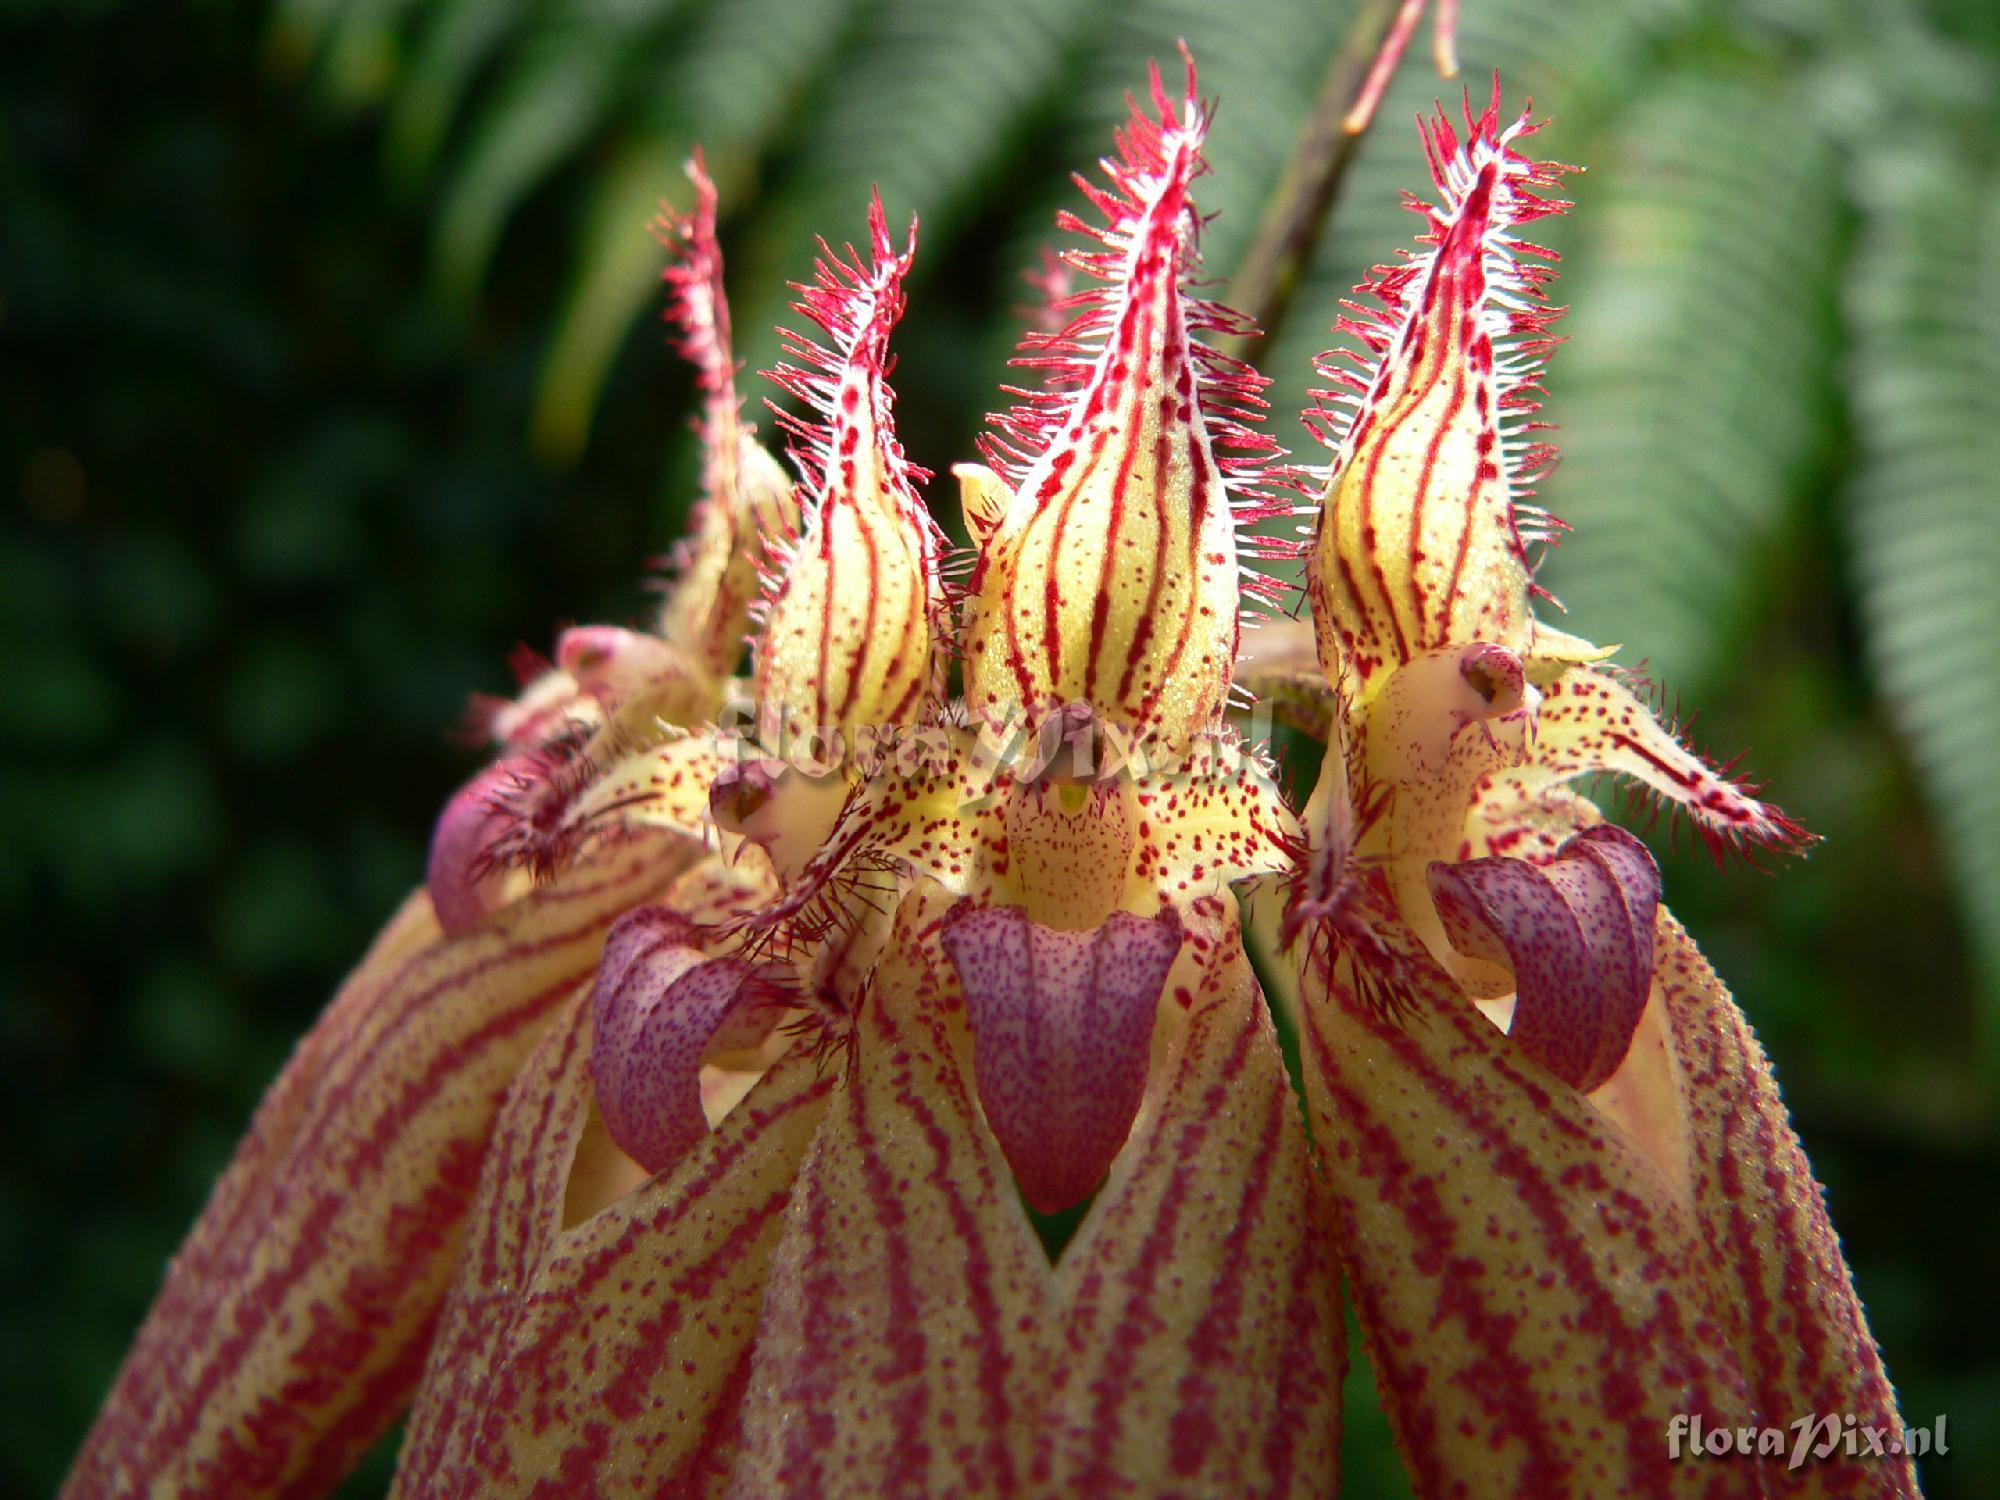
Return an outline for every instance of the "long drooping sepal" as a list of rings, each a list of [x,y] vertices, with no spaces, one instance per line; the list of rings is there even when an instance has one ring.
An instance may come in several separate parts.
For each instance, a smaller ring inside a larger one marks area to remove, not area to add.
[[[1798,823],[1684,746],[1638,697],[1613,674],[1598,669],[1574,667],[1546,686],[1530,740],[1528,768],[1556,781],[1610,772],[1638,781],[1676,809],[1685,811],[1700,836],[1719,857],[1731,848],[1795,849],[1815,841]]]
[[[1178,1037],[1155,1074],[1134,1135],[1056,1272],[1068,1309],[1045,1420],[1053,1494],[1323,1497],[1334,1492],[1344,1340],[1337,1300],[1337,1270],[1323,1221],[1324,1203],[1271,1023],[1242,950],[1233,905],[1225,896],[1196,902],[1187,919],[1195,980],[1166,1003],[1186,1008]]]
[[[1059,334],[1030,334],[1019,362],[1042,370],[1044,383],[998,423],[987,454],[1004,476],[962,468],[970,525],[983,542],[971,588],[965,656],[967,701],[996,730],[1020,714],[1032,728],[1071,702],[1087,703],[1109,722],[1176,752],[1218,718],[1228,692],[1239,624],[1238,520],[1289,511],[1259,487],[1256,473],[1275,445],[1248,425],[1261,413],[1263,378],[1201,345],[1201,332],[1236,329],[1240,320],[1184,290],[1195,265],[1198,219],[1190,193],[1207,125],[1190,66],[1186,92],[1173,100],[1153,72],[1153,113],[1135,106],[1114,158],[1104,161],[1108,190],[1078,181],[1106,222],[1097,227],[1066,214],[1063,226],[1091,235],[1103,248],[1067,254],[1068,264],[1105,286],[1072,299],[1076,316]]]
[[[657,844],[631,847],[519,902],[463,938],[440,939],[425,902],[413,902],[345,986],[279,1077],[177,1258],[65,1486],[70,1496],[298,1494],[324,1493],[363,1454],[408,1402],[459,1247],[499,1097],[556,1009],[590,978],[609,925],[622,910],[651,898],[677,868],[677,855]]]
[[[793,440],[792,457],[808,480],[803,536],[785,560],[755,652],[759,737],[775,751],[816,732],[913,723],[926,708],[938,688],[933,618],[942,603],[937,572],[940,534],[913,486],[929,476],[907,462],[894,430],[888,341],[904,307],[903,281],[915,251],[915,225],[903,252],[895,251],[878,196],[870,209],[871,263],[826,250],[796,310],[828,332],[831,348],[787,333],[787,351],[796,362],[774,370],[771,378],[810,409],[806,419],[780,415]]]
[[[1051,1270],[1022,1210],[999,1147],[980,1119],[950,963],[937,940],[942,898],[925,913],[916,898],[905,905],[889,955],[860,1005],[852,1047],[832,1060],[845,1076],[801,1173],[773,1269],[742,1419],[744,1449],[730,1494],[741,1497],[905,1497],[1030,1494],[1035,1409],[1047,1385],[1045,1339],[1054,1311]]]
[[[1686,1105],[1695,1210],[1718,1283],[1729,1290],[1721,1305],[1724,1329],[1735,1345],[1763,1425],[1788,1426],[1802,1418],[1838,1414],[1900,1441],[1904,1431],[1886,1375],[1821,1194],[1788,1117],[1768,1063],[1742,1013],[1676,920],[1662,912],[1656,997],[1664,1005],[1668,1046]],[[1772,1495],[1827,1497],[1913,1497],[1919,1492],[1908,1457],[1848,1454],[1844,1442],[1795,1471],[1767,1464]]]
[[[1315,425],[1334,452],[1309,567],[1309,584],[1323,667],[1359,701],[1365,700],[1388,672],[1423,651],[1482,640],[1525,653],[1531,635],[1529,541],[1552,537],[1556,524],[1524,503],[1553,450],[1528,438],[1552,310],[1541,304],[1548,268],[1521,257],[1550,258],[1513,235],[1518,225],[1568,206],[1543,196],[1566,169],[1523,157],[1512,143],[1536,129],[1527,115],[1501,127],[1497,78],[1493,100],[1475,120],[1468,106],[1463,144],[1442,111],[1423,130],[1440,204],[1419,206],[1428,219],[1420,253],[1376,273],[1357,290],[1378,307],[1354,305],[1338,326],[1364,345],[1325,356],[1320,370],[1334,388],[1320,393]]]
[[[738,1415],[768,1269],[798,1164],[824,1111],[833,1080],[803,1054],[785,1056],[726,1118],[670,1169],[600,1207],[586,1196],[591,1172],[611,1149],[592,1113],[590,1004],[581,993],[533,1052],[509,1093],[480,1182],[472,1234],[447,1299],[399,1464],[395,1493],[415,1497],[607,1494],[627,1485],[649,1494],[720,1494],[735,1454]]]
[[[660,617],[659,637],[695,657],[715,680],[726,678],[741,661],[750,610],[760,591],[760,575],[777,549],[795,539],[798,519],[790,481],[741,419],[722,259],[716,232],[717,191],[698,152],[686,167],[696,195],[692,214],[666,217],[659,226],[662,236],[681,250],[680,259],[664,273],[673,298],[668,314],[680,324],[682,354],[695,365],[704,407],[700,427],[703,455],[702,494],[691,518],[690,535],[675,552],[676,574]]]
[[[1345,960],[1329,964],[1315,946],[1303,972],[1303,1059],[1308,1098],[1335,1208],[1332,1225],[1388,1411],[1418,1496],[1759,1495],[1766,1483],[1755,1460],[1705,1463],[1672,1460],[1666,1438],[1675,1417],[1698,1415],[1709,1427],[1747,1425],[1759,1414],[1728,1331],[1725,1290],[1713,1280],[1699,1222],[1665,1173],[1567,1085],[1522,1055],[1403,932],[1399,937],[1410,1004],[1394,1014],[1358,995]]]
[[[1141,1102],[1161,992],[1183,940],[1182,926],[1171,910],[1151,920],[1117,910],[1091,931],[1059,931],[1034,922],[1021,906],[963,907],[948,920],[942,938],[964,993],[980,1103],[1030,1206],[1044,1213],[1059,1212],[1090,1197],[1125,1141]]]

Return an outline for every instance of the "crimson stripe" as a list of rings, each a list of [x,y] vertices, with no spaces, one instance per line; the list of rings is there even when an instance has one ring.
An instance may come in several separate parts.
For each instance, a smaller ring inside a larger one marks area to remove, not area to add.
[[[1013,1411],[1005,1386],[1013,1360],[1007,1347],[1002,1311],[994,1286],[995,1268],[986,1247],[973,1206],[967,1202],[949,1168],[953,1138],[921,1090],[909,1087],[908,1074],[896,1100],[912,1115],[937,1162],[927,1181],[940,1193],[963,1253],[963,1291],[976,1323],[979,1337],[977,1383],[986,1424],[985,1440],[980,1444],[980,1471],[992,1475],[997,1492],[1011,1494],[1017,1481],[1014,1460],[1005,1438]],[[938,1098],[959,1121],[960,1135],[981,1128],[961,1076],[940,1073],[931,1080],[939,1086]],[[950,1041],[935,1018],[917,1023],[929,1026],[934,1056],[949,1056]]]
[[[1164,410],[1154,442],[1152,499],[1154,516],[1154,551],[1145,600],[1136,612],[1116,695],[1122,703],[1131,692],[1133,677],[1151,641],[1156,621],[1163,612],[1161,601],[1170,579],[1182,580],[1193,590],[1198,580],[1199,530],[1191,521],[1187,535],[1188,558],[1178,567],[1170,556],[1172,536],[1168,500],[1168,481],[1172,457],[1169,412]],[[1189,605],[1173,611],[1178,621],[1178,636],[1166,659],[1159,664],[1154,683],[1132,713],[1135,722],[1146,722],[1183,654],[1198,611]],[[1161,404],[1165,409],[1170,398],[1162,395]]]
[[[1474,530],[1468,513],[1460,516],[1456,562],[1452,582],[1442,595],[1437,631],[1433,637],[1424,628],[1424,597],[1419,568],[1423,557],[1422,512],[1435,479],[1438,456],[1466,397],[1463,372],[1455,370],[1445,409],[1431,432],[1422,464],[1413,505],[1408,543],[1410,589],[1418,643],[1421,648],[1448,643],[1450,605]],[[1465,499],[1468,508],[1476,498],[1476,494]]]
[[[328,1232],[350,1200],[356,1178],[350,1172],[348,1185],[314,1192],[295,1232],[289,1236],[289,1253],[279,1267],[254,1280],[232,1308],[232,1335],[221,1341],[191,1379],[187,1366],[181,1366],[171,1386],[181,1393],[175,1419],[156,1428],[146,1451],[154,1464],[186,1445],[215,1389],[234,1376],[257,1346],[266,1327],[286,1309],[285,1289],[299,1282],[326,1254]],[[393,1108],[378,1118],[403,1124],[440,1089],[445,1077],[470,1063],[486,1047],[537,1021],[576,984],[573,974],[499,1016],[446,1055],[451,1066],[433,1066],[419,1084],[405,1086]],[[357,1367],[374,1348],[383,1330],[362,1306],[363,1319],[356,1334],[366,1345],[351,1361]],[[446,1205],[454,1220],[470,1202],[461,1180]],[[405,1254],[392,1264],[406,1267],[427,1256]],[[194,1338],[174,1351],[184,1356],[190,1344],[206,1341]],[[351,1272],[345,1292],[353,1292],[357,1272]],[[477,1144],[460,1141],[460,1147],[476,1152]],[[334,1110],[346,1091],[336,1090]],[[341,1305],[355,1307],[344,1294]],[[211,1303],[211,1315],[221,1309]]]
[[[860,626],[855,635],[850,672],[837,713],[822,722],[829,724],[845,722],[861,691],[871,649],[878,644],[885,646],[891,663],[908,647],[907,639],[899,635],[884,636],[878,643],[875,630],[882,571],[881,542],[874,523],[856,497],[848,503],[867,553],[864,612]],[[855,482],[854,461],[850,456],[846,461],[847,483],[851,489]],[[829,574],[827,587],[830,597],[838,580]]]
[[[730,1206],[730,1226],[706,1255],[684,1263],[645,1254],[648,1246],[671,1252],[677,1223],[705,1217],[757,1141],[799,1110],[811,1108],[832,1088],[831,1078],[817,1077],[775,1102],[746,1101],[729,1126],[705,1139],[701,1168],[611,1239],[582,1254],[564,1254],[550,1214],[538,1215],[539,1241],[519,1264],[462,1273],[453,1318],[459,1328],[458,1355],[445,1363],[459,1388],[424,1412],[398,1484],[404,1493],[430,1493],[451,1487],[472,1494],[484,1484],[514,1483],[512,1434],[540,1431],[588,1411],[604,1411],[623,1427],[644,1418],[691,1309],[719,1317],[716,1289],[744,1264],[747,1252],[785,1210],[791,1192],[788,1181],[758,1200]],[[665,1489],[724,1473],[729,1451],[716,1447],[733,1429],[747,1373],[735,1369],[702,1418],[702,1436],[684,1451]],[[525,1207],[506,1203],[506,1185],[521,1169],[496,1157],[487,1164],[485,1212],[515,1214]],[[598,1437],[587,1425],[554,1453],[558,1473],[593,1461]],[[570,1150],[560,1133],[545,1142],[522,1135],[534,1157],[552,1169],[565,1165]],[[546,1207],[560,1205],[561,1171],[534,1193]],[[658,1315],[629,1322],[623,1314],[653,1306]],[[607,1217],[596,1233],[618,1225]],[[531,1336],[517,1326],[532,1318]]]
[[[818,726],[825,726],[831,722],[827,688],[831,678],[831,652],[835,634],[834,623],[835,579],[833,559],[836,511],[830,504],[821,514],[820,542],[821,576],[820,626],[817,642],[817,669],[815,684]]]
[[[1500,1429],[1521,1440],[1528,1453],[1521,1477],[1524,1493],[1560,1493],[1570,1471],[1556,1450],[1541,1406],[1532,1393],[1528,1368],[1507,1348],[1511,1325],[1496,1316],[1477,1290],[1478,1262],[1460,1263],[1451,1254],[1454,1225],[1432,1181],[1422,1176],[1361,1092],[1345,1085],[1318,1026],[1305,1027],[1304,1042],[1318,1066],[1320,1084],[1363,1157],[1354,1165],[1361,1178],[1381,1183],[1380,1198],[1394,1202],[1417,1250],[1413,1269],[1427,1278],[1445,1277],[1450,1285],[1441,1302],[1487,1354],[1476,1378],[1465,1382]],[[1430,1380],[1428,1368],[1379,1331],[1396,1326],[1372,1274],[1349,1259],[1350,1278],[1371,1331],[1371,1349],[1380,1379],[1403,1399],[1391,1406],[1406,1462],[1412,1464],[1419,1494],[1444,1493],[1444,1477],[1428,1422],[1412,1431],[1407,1418],[1423,1409],[1423,1393]]]
[[[1130,319],[1119,327],[1116,358],[1123,363],[1125,374],[1118,387],[1124,398],[1121,410],[1121,456],[1110,490],[1112,508],[1093,609],[1084,695],[1094,700],[1100,655],[1105,651],[1117,538],[1123,526],[1126,500],[1143,433],[1142,395],[1148,383],[1139,377],[1142,369],[1150,376],[1154,332],[1151,321],[1155,292],[1143,283],[1146,273],[1143,262],[1136,268],[1129,296]],[[1163,475],[1155,469],[1155,534],[1154,585],[1161,565],[1157,490]],[[1143,629],[1147,614],[1142,610],[1133,624],[1135,632]],[[1172,296],[1171,281],[1159,295]]]
[[[1696,1206],[1733,1293],[1729,1307],[1764,1420],[1776,1426],[1816,1412],[1849,1412],[1863,1423],[1902,1430],[1894,1401],[1820,1196],[1749,1027],[1677,925],[1663,920],[1660,981],[1688,1094],[1697,1172]],[[1884,1495],[1915,1494],[1909,1462],[1844,1462],[1834,1457],[1810,1471],[1823,1488]]]
[[[1177,1384],[1182,1406],[1169,1444],[1172,1466],[1183,1478],[1199,1471],[1207,1449],[1222,1437],[1211,1408],[1218,1393],[1216,1383],[1199,1373],[1205,1367],[1233,1365],[1233,1345],[1239,1337],[1243,1306],[1243,1281],[1228,1275],[1218,1282],[1213,1298],[1189,1336],[1188,1345],[1195,1367]],[[1251,1155],[1240,1210],[1221,1251],[1224,1265],[1242,1265],[1255,1232],[1262,1224],[1288,1101],[1273,1091],[1267,1096],[1257,1150]],[[1178,1148],[1191,1155],[1202,1151],[1207,1130],[1189,1125],[1182,1129]],[[1220,1089],[1210,1089],[1203,1103],[1210,1108],[1221,1107]],[[1239,1047],[1239,1055],[1247,1060],[1247,1047]]]
[[[1319,1227],[1331,1219],[1310,1161],[1303,1172],[1307,1223],[1296,1237],[1290,1280],[1293,1292],[1285,1325],[1285,1344],[1276,1357],[1277,1386],[1261,1452],[1272,1495],[1291,1495],[1302,1479],[1300,1441],[1311,1436],[1309,1425],[1317,1409],[1329,1405],[1336,1429],[1339,1422],[1338,1392],[1344,1372],[1346,1332],[1338,1312],[1338,1292],[1334,1293],[1331,1319],[1312,1290],[1319,1283],[1337,1286],[1338,1277],[1329,1246]],[[1328,1346],[1332,1346],[1331,1393],[1314,1376]],[[1297,1107],[1281,1077],[1277,1103],[1286,1113]],[[1330,1437],[1337,1452],[1339,1436],[1337,1429]],[[1290,1128],[1304,1130],[1297,1121]]]
[[[1398,659],[1407,661],[1413,653],[1381,559],[1381,539],[1375,527],[1375,502],[1381,463],[1404,425],[1411,421],[1441,377],[1442,359],[1431,365],[1419,356],[1415,357],[1410,375],[1415,381],[1397,398],[1394,408],[1380,419],[1379,429],[1363,469],[1361,488],[1363,502],[1362,541],[1369,563],[1368,573],[1381,600],[1382,607],[1395,640]]]
[[[1082,1493],[1111,1493],[1118,1482],[1112,1453],[1124,1429],[1120,1421],[1123,1402],[1131,1387],[1139,1356],[1161,1323],[1151,1304],[1161,1271],[1175,1244],[1179,1218],[1191,1190],[1200,1150],[1208,1130],[1208,1116],[1223,1105],[1229,1087],[1247,1067],[1254,1033],[1247,1026],[1236,1038],[1219,1080],[1204,1091],[1202,1110],[1193,1113],[1169,1154],[1175,1162],[1146,1232],[1121,1281],[1126,1290],[1117,1325],[1131,1332],[1114,1343],[1093,1386],[1092,1423],[1088,1433],[1089,1460],[1073,1482]],[[1177,1092],[1187,1086],[1203,1043],[1201,1035],[1191,1033],[1183,1049],[1170,1090]],[[1209,1006],[1191,1024],[1203,1031],[1212,1024],[1217,1007]],[[1095,1277],[1079,1291],[1079,1302],[1094,1301]],[[1164,1143],[1155,1141],[1155,1151],[1164,1150]]]
[[[159,1470],[186,1449],[211,1399],[241,1370],[276,1317],[287,1313],[291,1288],[309,1270],[350,1195],[337,1184],[305,1197],[299,1163],[334,1155],[324,1143],[335,1126],[352,1129],[346,1106],[384,1035],[361,1058],[341,1041],[391,995],[396,1011],[385,1037],[452,988],[475,982],[495,966],[571,941],[609,923],[609,914],[551,938],[517,945],[409,996],[393,993],[439,950],[436,944],[401,961],[376,984],[343,994],[287,1067],[218,1192],[223,1218],[199,1222],[107,1404],[107,1416],[80,1459],[75,1482],[83,1484],[88,1465],[109,1460]],[[299,1372],[288,1384],[289,1414],[277,1421],[268,1402],[241,1418],[248,1440],[228,1428],[215,1435],[219,1463],[236,1464],[236,1450],[261,1450],[273,1486],[287,1468],[344,1463],[402,1403],[422,1361],[421,1343],[401,1353],[357,1388],[351,1382],[393,1328],[406,1283],[418,1278],[457,1232],[476,1177],[479,1142],[460,1139],[448,1148],[425,1195],[385,1227],[387,1262],[351,1266],[330,1304],[318,1301],[290,1363]],[[573,972],[453,1045],[374,1118],[345,1177],[365,1188],[385,1159],[382,1134],[402,1127],[440,1091],[448,1074],[477,1063],[486,1050],[534,1022],[577,980]],[[289,1259],[248,1286],[228,1272],[273,1223],[296,1222]],[[611,877],[536,898],[545,908],[566,905],[629,884],[637,863]],[[312,1437],[303,1413],[349,1397],[331,1435]],[[316,1116],[302,1132],[286,1128],[274,1143],[265,1132],[278,1109],[310,1109]],[[308,1079],[324,1066],[340,1073],[338,1081],[317,1080],[309,1106],[303,1095]],[[215,1324],[226,1308],[232,1320],[226,1339],[217,1342]],[[110,1414],[125,1407],[138,1415],[112,1426]],[[254,1177],[238,1170],[261,1157]],[[189,1362],[193,1350],[207,1355],[199,1366]]]

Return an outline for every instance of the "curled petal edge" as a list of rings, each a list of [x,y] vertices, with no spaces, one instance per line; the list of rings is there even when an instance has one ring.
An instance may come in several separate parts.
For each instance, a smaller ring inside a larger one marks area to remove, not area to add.
[[[782,970],[736,957],[709,957],[700,946],[701,930],[664,907],[648,907],[626,914],[610,931],[594,988],[591,1070],[603,1119],[614,1142],[649,1172],[660,1172],[683,1156],[708,1130],[700,1073],[711,1052],[747,1043],[770,1029],[773,1013],[790,996]]]
[[[1451,944],[1461,955],[1511,969],[1517,990],[1509,1035],[1522,1050],[1579,1091],[1589,1092],[1608,1080],[1626,1056],[1648,1000],[1653,970],[1653,934],[1660,889],[1658,869],[1642,842],[1618,827],[1603,824],[1571,838],[1546,866],[1500,856],[1429,866],[1429,887]]]
[[[1143,1098],[1157,1005],[1185,932],[1172,909],[1151,920],[1116,910],[1092,931],[1059,931],[1030,920],[1024,908],[959,906],[943,930],[942,941],[964,989],[973,1044],[975,1081],[983,1110],[1029,1204],[1040,1212],[1056,1212],[1081,1202],[1094,1192],[1123,1146]]]

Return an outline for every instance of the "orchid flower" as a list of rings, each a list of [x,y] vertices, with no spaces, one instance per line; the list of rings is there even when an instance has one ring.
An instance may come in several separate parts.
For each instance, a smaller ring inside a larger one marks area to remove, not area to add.
[[[1679,743],[1605,651],[1538,622],[1529,549],[1557,527],[1530,507],[1549,262],[1515,231],[1548,211],[1561,169],[1522,154],[1530,119],[1425,123],[1437,193],[1418,250],[1365,285],[1314,417],[1333,450],[1324,471],[1290,469],[1259,427],[1265,378],[1211,346],[1243,321],[1195,292],[1206,111],[1189,64],[1183,90],[1153,78],[1070,229],[1060,300],[1020,355],[1031,379],[957,478],[970,558],[955,558],[896,434],[891,353],[916,244],[872,204],[865,251],[823,249],[780,368],[794,484],[742,420],[706,175],[668,275],[704,395],[705,494],[657,630],[572,630],[517,700],[488,712],[498,752],[439,817],[428,875],[281,1075],[179,1257],[69,1480],[72,1495],[324,1493],[407,1407],[399,1494],[1326,1495],[1336,1492],[1345,1277],[1415,1486],[1421,1495],[1914,1494],[1908,1459],[1673,1461],[1673,1417],[1760,1428],[1833,1411],[1900,1432],[1891,1393],[1811,1175],[1744,1017],[1666,911],[1652,856],[1569,785],[1616,772],[1673,801],[1721,848],[1797,846],[1799,827]],[[1327,741],[1317,791],[1296,815],[1237,719],[1248,686],[1298,705]],[[1254,882],[1285,892],[1277,1009],[1300,1028],[1303,1078],[1290,1077],[1231,892]],[[1305,554],[1312,642],[1242,622],[1285,590],[1251,563]],[[1290,512],[1302,490],[1317,521],[1299,546],[1247,528]],[[1052,1258],[1037,1217],[1069,1210],[1081,1226]],[[731,677],[748,627],[754,671]]]

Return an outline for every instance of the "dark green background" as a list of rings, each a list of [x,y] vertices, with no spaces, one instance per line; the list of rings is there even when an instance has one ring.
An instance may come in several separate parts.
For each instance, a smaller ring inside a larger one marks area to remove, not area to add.
[[[575,620],[637,618],[642,560],[670,544],[689,484],[687,383],[650,316],[655,257],[641,226],[691,136],[706,136],[730,201],[726,237],[747,353],[767,357],[784,278],[804,271],[812,231],[854,236],[869,181],[926,224],[901,351],[902,430],[914,458],[940,470],[969,451],[1016,322],[1009,312],[1067,171],[1097,155],[1143,60],[1188,34],[1219,101],[1208,249],[1219,274],[1235,263],[1349,9],[1297,3],[956,5],[902,0],[221,3],[20,5],[0,11],[0,1100],[0,1491],[41,1492],[57,1481],[165,1264],[266,1081],[421,865],[430,816],[474,760],[451,736],[468,690],[504,691],[507,650]],[[1548,150],[1591,165],[1557,238],[1572,262],[1557,295],[1576,304],[1550,386],[1571,458],[1547,497],[1579,530],[1547,573],[1586,634],[1629,641],[1702,716],[1697,739],[1748,764],[1826,845],[1767,873],[1669,857],[1668,895],[1738,992],[1773,1054],[1912,1421],[1949,1413],[1954,1454],[1925,1473],[1934,1496],[2000,1494],[1993,872],[2000,859],[2000,557],[1989,458],[2000,430],[1994,23],[1979,4],[1465,2],[1469,73],[1501,63],[1557,118]],[[1333,295],[1409,233],[1393,190],[1418,186],[1409,113],[1440,88],[1413,59],[1271,364],[1281,408],[1297,409]],[[476,12],[498,22],[453,89],[437,88],[438,32]],[[1380,1420],[1358,1417],[1349,1493],[1393,1493]]]

